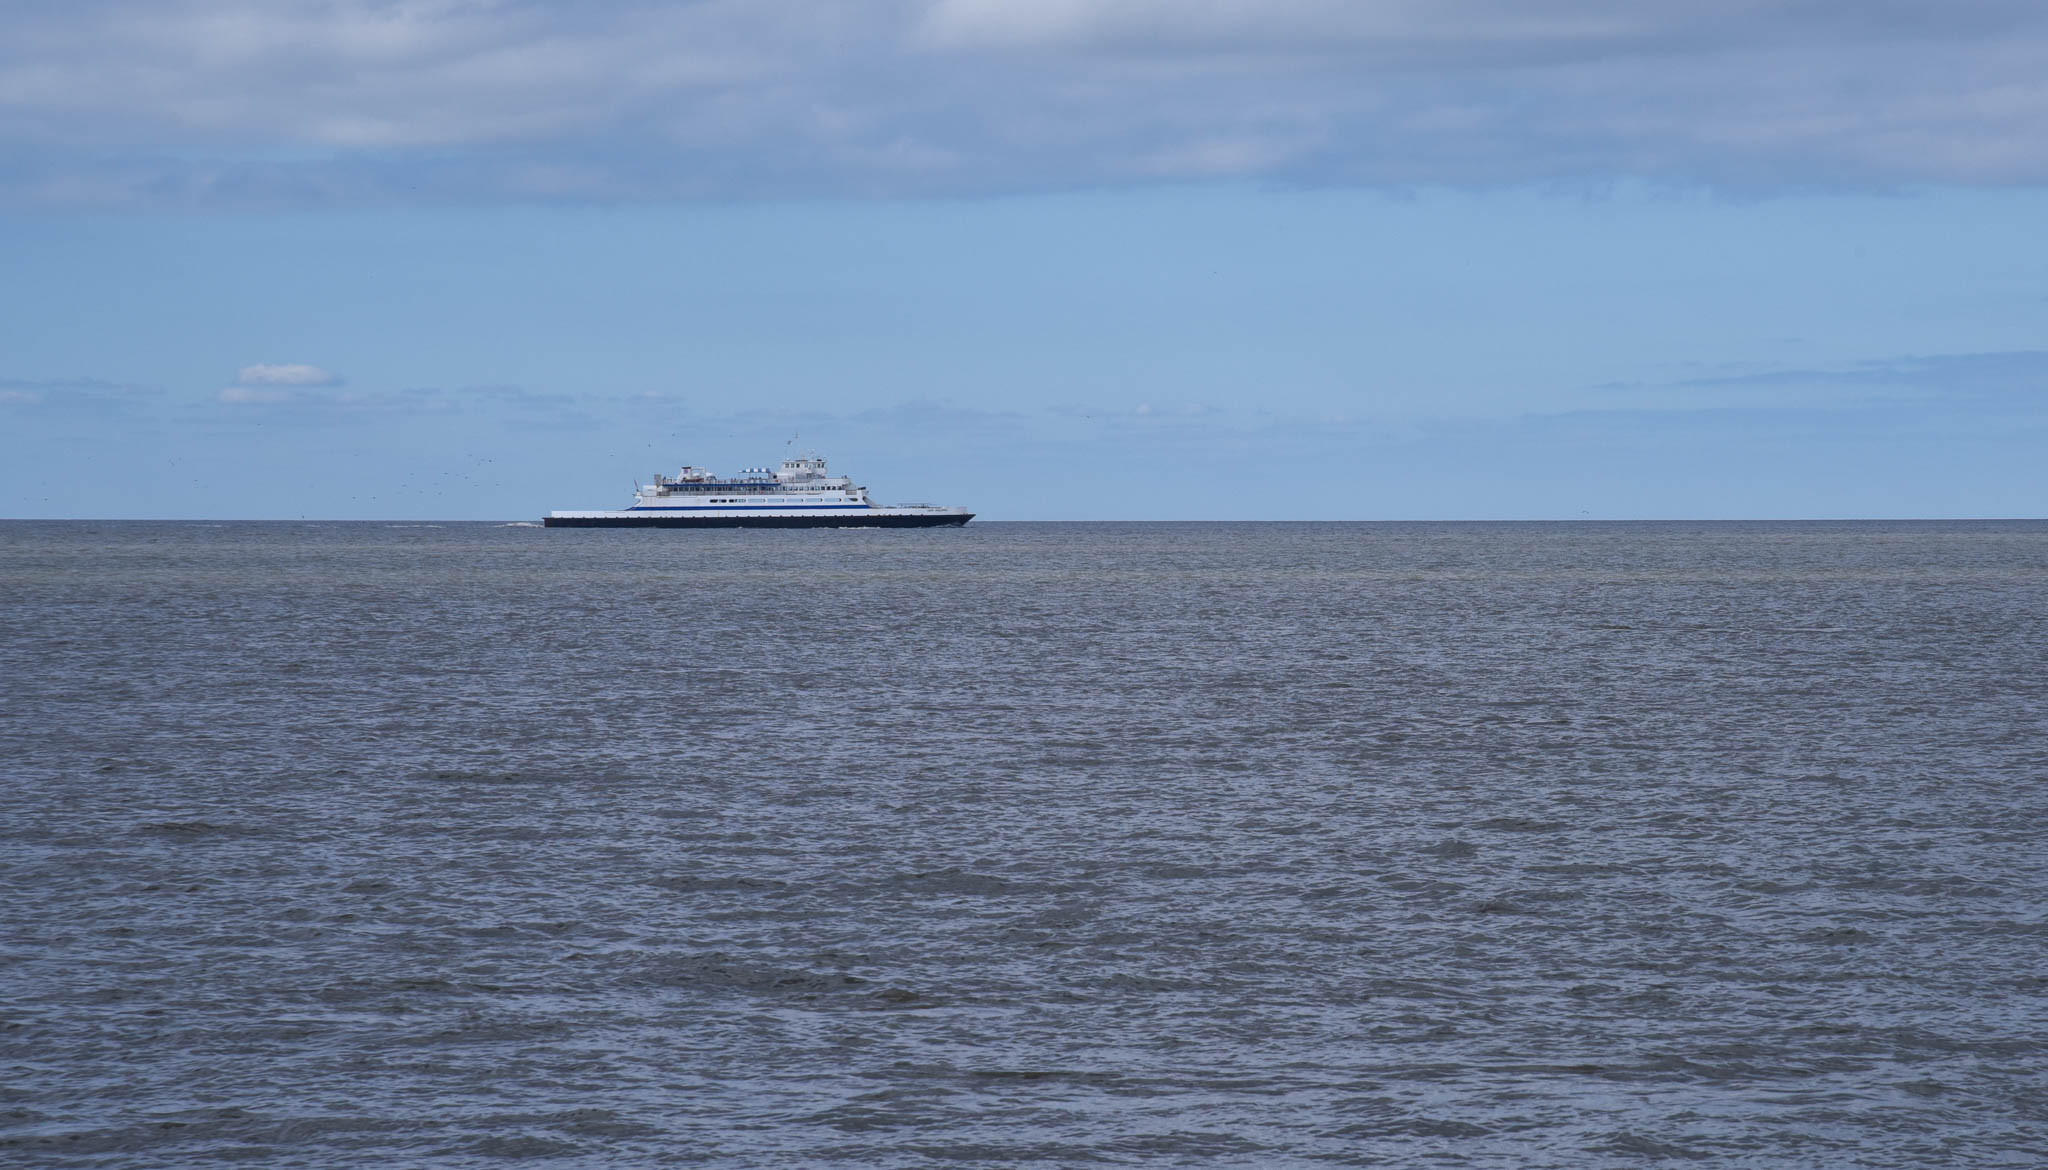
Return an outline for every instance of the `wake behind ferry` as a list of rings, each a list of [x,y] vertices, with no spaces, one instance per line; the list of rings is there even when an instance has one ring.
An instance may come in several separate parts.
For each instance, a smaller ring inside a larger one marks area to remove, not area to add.
[[[872,502],[865,487],[854,485],[848,476],[830,477],[823,457],[810,455],[783,460],[779,468],[747,468],[736,476],[721,477],[703,469],[685,465],[673,479],[657,474],[652,484],[638,487],[633,502],[624,509],[607,511],[552,511],[543,519],[546,527],[929,527],[966,524],[974,515],[964,509],[923,504],[879,505]]]

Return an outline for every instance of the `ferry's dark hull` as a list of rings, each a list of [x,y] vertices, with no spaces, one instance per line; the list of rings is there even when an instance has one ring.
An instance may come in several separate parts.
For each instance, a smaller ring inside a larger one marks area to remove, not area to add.
[[[972,518],[972,514],[862,516],[842,515],[732,517],[545,517],[544,527],[617,528],[917,528],[964,525]]]

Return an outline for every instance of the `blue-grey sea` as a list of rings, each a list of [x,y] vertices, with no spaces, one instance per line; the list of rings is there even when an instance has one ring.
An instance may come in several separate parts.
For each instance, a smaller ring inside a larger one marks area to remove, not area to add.
[[[0,1162],[12,1166],[1297,1166],[1624,1167],[1661,1159],[1737,1167],[2048,1165],[2048,523],[1001,524],[928,531],[588,531],[485,524],[0,523]]]

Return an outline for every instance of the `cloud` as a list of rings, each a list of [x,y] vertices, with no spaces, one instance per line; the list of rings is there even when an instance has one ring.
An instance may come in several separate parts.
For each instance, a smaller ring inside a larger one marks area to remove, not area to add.
[[[1502,183],[1620,176],[1736,186],[2048,183],[2038,129],[2048,118],[2048,7],[2031,0],[1952,0],[1938,5],[1839,0],[883,0],[706,0],[686,5],[515,0],[74,0],[10,6],[0,52],[0,203],[48,207],[197,207],[956,194],[1238,176],[1314,184]]]
[[[1718,376],[1688,378],[1660,384],[1655,388],[1685,390],[1793,390],[1818,387],[1897,391],[1933,396],[1974,393],[2048,392],[2048,351],[2020,351],[1898,356],[1867,360],[1836,367],[1785,368]]]
[[[1450,0],[1433,4],[1357,3],[1344,0],[1213,0],[1192,4],[1177,0],[939,0],[927,7],[917,26],[919,41],[930,46],[1007,49],[1056,47],[1107,51],[1240,53],[1246,50],[1327,52],[1333,48],[1378,48],[1387,59],[1411,56],[1424,48],[1441,57],[1526,52],[1536,44],[1602,44],[1624,39],[1658,18],[1639,13],[1634,6],[1594,3],[1517,4]]]
[[[356,401],[355,396],[311,395],[307,391],[339,387],[344,384],[340,377],[318,366],[294,363],[258,363],[242,367],[233,383],[217,392],[216,399],[219,403],[235,405],[272,405],[294,403],[348,404]]]
[[[314,387],[339,385],[343,381],[339,377],[319,367],[305,364],[280,364],[258,363],[241,368],[235,381],[235,387]]]
[[[223,403],[234,404],[252,404],[283,403],[293,401],[296,396],[289,390],[242,386],[238,385],[224,388],[217,394],[217,400]]]
[[[50,379],[32,379],[0,376],[0,406],[18,409],[60,413],[95,412],[103,413],[128,410],[140,403],[160,396],[162,392],[156,387],[87,377]]]
[[[591,428],[599,417],[591,407],[615,401],[591,395],[573,395],[536,391],[513,385],[478,384],[449,389],[431,386],[414,386],[393,391],[377,389],[345,389],[341,379],[317,367],[298,365],[264,365],[245,368],[236,383],[214,393],[213,402],[222,406],[253,409],[211,413],[211,418],[259,421],[266,426],[380,425],[436,417],[462,416],[555,431]]]

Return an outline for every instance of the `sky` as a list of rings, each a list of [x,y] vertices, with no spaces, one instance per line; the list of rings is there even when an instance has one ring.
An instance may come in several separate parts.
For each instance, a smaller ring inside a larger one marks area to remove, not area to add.
[[[686,463],[730,470],[814,448],[886,500],[961,504],[990,519],[1488,519],[2048,516],[2048,6],[1999,0],[1348,0],[700,0],[694,3],[0,0],[0,517],[533,519],[548,509],[621,506],[636,482]]]

